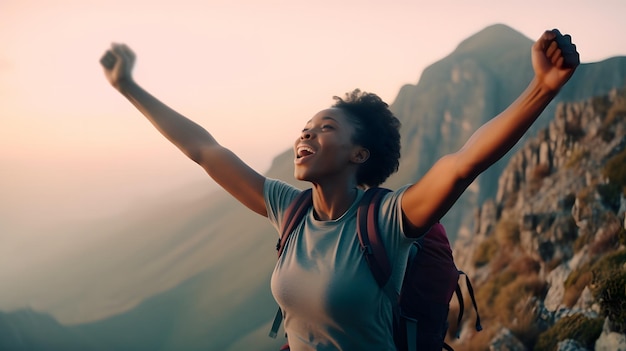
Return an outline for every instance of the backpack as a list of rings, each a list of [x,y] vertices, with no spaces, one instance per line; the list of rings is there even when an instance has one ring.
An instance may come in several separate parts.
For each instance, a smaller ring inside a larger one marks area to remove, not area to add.
[[[472,286],[467,275],[458,269],[454,263],[450,246],[444,227],[439,223],[434,224],[427,233],[414,241],[410,251],[400,295],[387,283],[391,275],[391,266],[379,234],[377,222],[380,202],[389,189],[376,187],[366,190],[357,210],[357,235],[366,260],[378,284],[393,301],[397,301],[394,311],[393,337],[398,351],[453,350],[444,340],[448,329],[448,320],[449,306],[452,296],[456,293],[460,308],[457,321],[460,326],[463,315],[464,303],[459,283],[459,275],[465,275],[466,283],[476,314],[475,328],[479,332],[482,328]],[[283,251],[288,237],[302,219],[312,204],[312,190],[308,189],[298,195],[286,210],[281,227],[282,234],[276,246],[279,258]],[[282,321],[282,312],[279,307],[269,336],[275,337]],[[284,345],[280,350],[289,350],[288,345]]]

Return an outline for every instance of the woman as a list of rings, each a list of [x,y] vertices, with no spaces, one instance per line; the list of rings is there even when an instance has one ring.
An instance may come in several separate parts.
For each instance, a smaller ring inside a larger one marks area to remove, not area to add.
[[[382,100],[375,95],[356,90],[342,98],[336,98],[335,105],[316,114],[308,121],[294,145],[294,174],[297,179],[310,182],[313,189],[313,206],[303,222],[294,232],[276,266],[271,283],[272,292],[284,312],[285,327],[292,350],[394,350],[392,331],[392,303],[375,281],[359,249],[355,223],[356,205],[363,194],[363,188],[380,185],[397,169],[400,152],[399,123]],[[579,62],[575,46],[568,36],[562,36],[556,31],[545,31],[532,47],[532,63],[535,75],[526,90],[505,110],[478,129],[458,152],[443,157],[419,180],[386,195],[381,205],[380,218],[384,244],[393,266],[391,282],[399,291],[410,243],[425,232],[444,215],[476,177],[504,155],[522,136],[574,72]],[[234,197],[254,212],[267,217],[278,230],[285,210],[300,191],[280,181],[266,178],[249,167],[230,151],[219,144],[205,129],[166,106],[139,86],[130,75],[136,58],[126,45],[113,44],[101,59],[107,79],[121,93],[168,139],[190,158],[204,168],[209,175]]]

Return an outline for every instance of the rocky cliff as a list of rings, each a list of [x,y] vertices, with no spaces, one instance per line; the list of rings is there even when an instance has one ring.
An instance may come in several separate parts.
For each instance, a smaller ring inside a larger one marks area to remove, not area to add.
[[[452,342],[457,350],[626,350],[626,219],[626,92],[622,89],[580,102],[558,104],[554,118],[512,156],[499,178],[496,195],[475,211],[473,232],[459,235],[454,247],[455,261],[472,277],[485,330],[476,334],[471,327],[464,328],[460,341]]]

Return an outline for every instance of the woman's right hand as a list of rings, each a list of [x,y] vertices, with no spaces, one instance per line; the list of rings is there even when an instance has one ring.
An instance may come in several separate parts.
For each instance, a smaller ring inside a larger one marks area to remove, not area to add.
[[[113,43],[110,49],[106,51],[100,60],[100,62],[103,67],[105,75],[110,84],[117,89],[119,90],[123,82],[132,82],[132,70],[134,66],[136,56],[132,50],[125,44],[121,44]]]

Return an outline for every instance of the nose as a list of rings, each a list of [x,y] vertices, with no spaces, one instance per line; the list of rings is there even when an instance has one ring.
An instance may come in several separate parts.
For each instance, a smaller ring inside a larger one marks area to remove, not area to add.
[[[302,140],[307,140],[313,138],[313,135],[311,131],[309,130],[304,130],[306,131],[302,131],[300,138]]]

